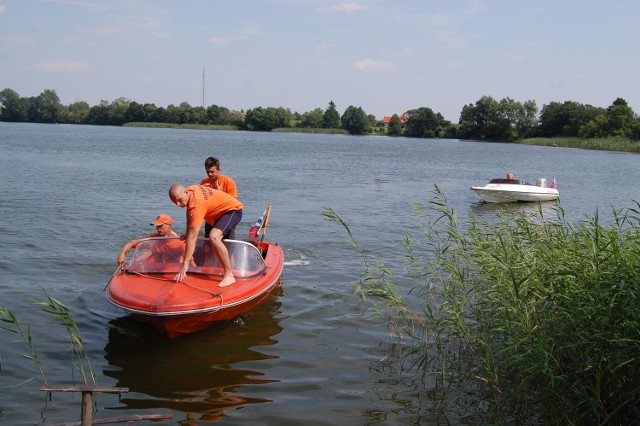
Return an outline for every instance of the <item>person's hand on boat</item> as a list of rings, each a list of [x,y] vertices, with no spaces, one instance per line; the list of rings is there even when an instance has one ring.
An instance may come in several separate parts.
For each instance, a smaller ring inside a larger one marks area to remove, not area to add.
[[[188,269],[189,267],[189,262],[184,262],[178,274],[174,277],[174,281],[177,282],[181,282],[186,278]]]

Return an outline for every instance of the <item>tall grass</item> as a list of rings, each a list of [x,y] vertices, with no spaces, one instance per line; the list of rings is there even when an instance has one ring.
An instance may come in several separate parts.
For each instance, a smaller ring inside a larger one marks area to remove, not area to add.
[[[611,223],[602,224],[597,214],[578,223],[570,223],[558,204],[555,217],[545,217],[540,209],[533,215],[503,211],[491,222],[473,218],[463,225],[459,223],[455,212],[448,207],[444,194],[436,187],[428,209],[416,204],[416,214],[424,224],[420,233],[406,235],[403,242],[405,253],[402,271],[397,273],[361,248],[357,251],[364,258],[362,278],[355,288],[364,298],[368,298],[388,320],[390,328],[403,344],[403,359],[412,361],[411,370],[418,376],[430,378],[435,385],[429,393],[440,395],[440,402],[459,412],[464,407],[469,416],[477,415],[481,405],[484,421],[549,424],[639,424],[640,417],[640,206],[614,211]],[[323,215],[347,228],[352,243],[359,247],[346,222],[332,210],[326,209]]]
[[[517,142],[523,144],[547,146],[552,146],[578,148],[596,150],[603,150],[625,152],[640,152],[640,141],[634,141],[621,137],[595,138],[560,137],[552,138],[530,138]]]
[[[233,125],[220,125],[186,124],[169,123],[149,122],[130,122],[122,125],[124,127],[134,127],[157,128],[189,129],[200,130],[238,130],[238,127]]]
[[[84,344],[81,337],[79,328],[68,308],[61,302],[51,296],[43,289],[47,301],[42,301],[32,300],[33,303],[40,307],[42,311],[56,318],[66,330],[69,336],[70,342],[70,349],[72,356],[72,361],[73,371],[78,371],[85,386],[91,385],[96,386],[97,384],[95,373],[91,365],[90,357],[85,349]],[[5,330],[19,335],[26,345],[29,351],[26,357],[34,361],[41,375],[46,388],[48,385],[41,361],[36,352],[31,332],[30,325],[26,325],[26,332],[14,314],[4,307],[0,305],[0,322],[9,325],[0,327]]]
[[[331,128],[314,128],[292,127],[287,127],[285,128],[274,128],[271,132],[279,132],[286,133],[284,132],[295,133],[312,133],[333,134],[348,134],[349,132],[343,129]]]

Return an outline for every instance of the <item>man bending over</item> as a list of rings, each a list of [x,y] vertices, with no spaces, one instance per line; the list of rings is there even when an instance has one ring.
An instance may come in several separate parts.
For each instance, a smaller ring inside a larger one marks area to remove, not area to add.
[[[230,259],[227,248],[221,239],[227,238],[241,220],[243,204],[239,200],[224,192],[216,189],[200,185],[193,185],[186,188],[179,184],[173,184],[169,190],[169,196],[173,203],[182,208],[186,208],[186,229],[184,259],[191,259],[195,250],[196,241],[203,222],[214,224],[208,238],[211,243],[212,247],[224,270],[224,276],[218,287],[225,287],[234,283],[235,279],[232,272]],[[174,279],[178,283],[186,277],[189,266],[189,261],[183,261],[182,267]]]

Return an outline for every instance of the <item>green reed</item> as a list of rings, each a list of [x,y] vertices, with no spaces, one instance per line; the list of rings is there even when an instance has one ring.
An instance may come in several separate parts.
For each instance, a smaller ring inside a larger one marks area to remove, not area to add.
[[[329,208],[323,214],[330,220],[341,223],[365,260],[361,279],[355,291],[371,301],[388,320],[390,328],[404,344],[403,359],[412,359],[411,370],[434,381],[429,395],[440,395],[440,402],[460,410],[463,405],[472,415],[479,399],[485,406],[482,414],[487,421],[556,424],[632,424],[640,421],[640,303],[640,208],[613,210],[613,220],[606,224],[600,222],[599,215],[574,223],[568,221],[561,206],[557,204],[555,218],[544,217],[541,207],[534,215],[501,210],[491,222],[472,217],[465,225],[460,224],[454,211],[448,207],[444,195],[437,186],[428,209],[416,204],[416,215],[423,224],[419,233],[407,233],[403,241],[405,253],[401,270],[395,272],[384,266],[384,260],[370,256],[357,243],[346,222]]]
[[[44,289],[43,291],[47,299],[46,302],[34,300],[31,301],[40,307],[42,311],[55,317],[66,330],[69,335],[70,343],[70,349],[73,357],[72,364],[74,369],[80,373],[84,385],[88,387],[90,378],[92,386],[97,386],[95,373],[91,365],[90,358],[85,348],[81,337],[79,328],[68,308],[63,303],[49,295]],[[45,387],[48,386],[41,361],[36,352],[34,346],[30,327],[27,325],[26,333],[14,314],[4,307],[0,305],[0,321],[6,324],[12,325],[12,328],[6,327],[0,327],[1,328],[10,332],[18,334],[28,347],[29,353],[26,357],[34,361],[42,377]]]
[[[621,137],[593,138],[563,137],[555,137],[553,138],[528,138],[517,142],[530,145],[551,146],[577,148],[585,149],[614,151],[625,152],[640,152],[640,141],[633,141],[627,138]]]
[[[29,350],[29,354],[24,356],[32,360],[36,365],[46,387],[47,383],[46,378],[40,359],[35,351],[30,327],[27,324],[27,330],[25,331],[15,316],[7,309],[0,304],[0,322],[11,325],[11,328],[3,326],[0,328],[13,333],[18,334],[25,343]]]

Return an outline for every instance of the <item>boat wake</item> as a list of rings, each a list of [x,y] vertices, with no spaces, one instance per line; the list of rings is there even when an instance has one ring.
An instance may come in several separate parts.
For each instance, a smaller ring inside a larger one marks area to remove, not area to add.
[[[304,254],[300,253],[296,253],[296,255],[300,257],[297,259],[285,260],[283,264],[283,266],[291,266],[295,267],[302,266],[306,266],[310,264],[311,262],[309,258]]]

